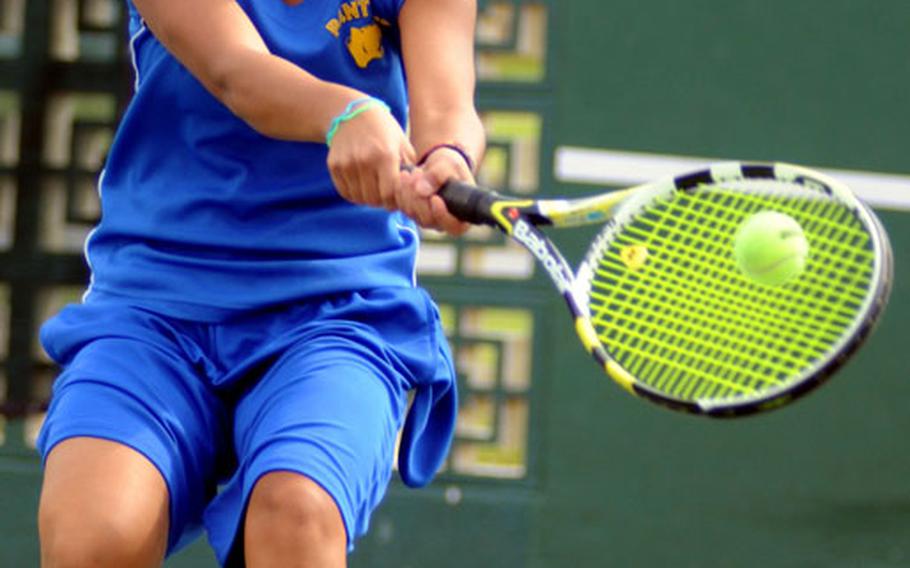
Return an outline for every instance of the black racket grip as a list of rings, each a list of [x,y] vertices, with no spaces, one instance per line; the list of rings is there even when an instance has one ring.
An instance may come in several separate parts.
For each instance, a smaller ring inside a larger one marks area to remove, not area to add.
[[[484,224],[494,226],[499,225],[492,213],[492,205],[502,197],[493,192],[486,190],[455,180],[450,180],[439,190],[438,195],[442,198],[451,214],[460,220],[473,224]]]

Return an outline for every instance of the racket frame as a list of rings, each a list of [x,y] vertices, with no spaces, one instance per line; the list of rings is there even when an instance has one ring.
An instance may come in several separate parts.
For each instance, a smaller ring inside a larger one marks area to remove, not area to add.
[[[842,183],[811,169],[784,163],[724,162],[686,174],[633,187],[578,199],[522,199],[507,197],[455,181],[450,182],[439,192],[453,214],[465,221],[495,226],[526,249],[546,271],[550,279],[563,298],[574,322],[576,333],[584,348],[613,380],[630,393],[673,410],[719,418],[726,418],[750,415],[786,405],[821,385],[846,363],[868,337],[886,306],[893,279],[893,259],[887,235],[876,216]],[[804,378],[762,392],[761,396],[686,400],[669,396],[638,380],[610,356],[589,319],[588,301],[594,267],[614,231],[656,198],[681,191],[693,191],[702,185],[754,179],[779,180],[820,191],[835,198],[849,208],[869,230],[874,253],[873,279],[871,289],[851,326],[817,363],[803,372]],[[540,227],[573,227],[600,223],[604,225],[575,272]]]

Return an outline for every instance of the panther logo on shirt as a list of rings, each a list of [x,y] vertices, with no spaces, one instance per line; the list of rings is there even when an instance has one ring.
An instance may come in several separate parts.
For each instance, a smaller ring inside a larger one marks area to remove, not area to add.
[[[345,44],[356,65],[360,68],[365,68],[374,60],[381,59],[384,55],[384,50],[382,44],[382,26],[388,26],[388,22],[371,14],[371,0],[350,0],[341,4],[336,17],[329,20],[324,28],[335,37],[339,38],[344,31],[341,26],[350,22],[363,21],[365,25],[353,26],[348,26]]]
[[[359,68],[365,68],[372,60],[379,59],[383,56],[384,52],[381,42],[382,38],[382,33],[378,24],[374,23],[364,27],[350,29],[350,35],[347,41],[347,47]]]

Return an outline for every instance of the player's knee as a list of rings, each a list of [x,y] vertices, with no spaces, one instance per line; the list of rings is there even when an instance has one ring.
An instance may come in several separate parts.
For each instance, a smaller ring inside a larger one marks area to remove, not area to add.
[[[301,475],[285,472],[275,472],[265,476],[257,483],[250,506],[256,508],[255,517],[263,520],[271,526],[280,526],[288,528],[302,539],[316,538],[323,542],[344,538],[344,527],[335,501],[323,488],[313,481]]]
[[[149,543],[135,528],[118,521],[115,513],[103,518],[91,518],[77,511],[68,511],[61,508],[43,504],[39,510],[39,528],[42,568],[61,568],[94,566],[99,567],[152,566],[158,561],[154,543]]]

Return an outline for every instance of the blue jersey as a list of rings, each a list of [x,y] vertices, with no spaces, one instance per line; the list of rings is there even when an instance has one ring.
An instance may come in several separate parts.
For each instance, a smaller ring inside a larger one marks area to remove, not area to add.
[[[93,277],[86,299],[120,300],[172,316],[211,322],[237,310],[255,309],[333,293],[392,286],[412,286],[418,236],[413,223],[400,213],[349,204],[336,193],[326,167],[327,147],[323,144],[280,141],[258,134],[210,94],[154,37],[130,4],[130,28],[137,90],[120,124],[100,181],[102,219],[85,246]],[[407,114],[406,86],[395,22],[403,0],[309,0],[290,7],[281,0],[238,0],[272,52],[322,79],[348,85],[386,102],[402,126]]]

